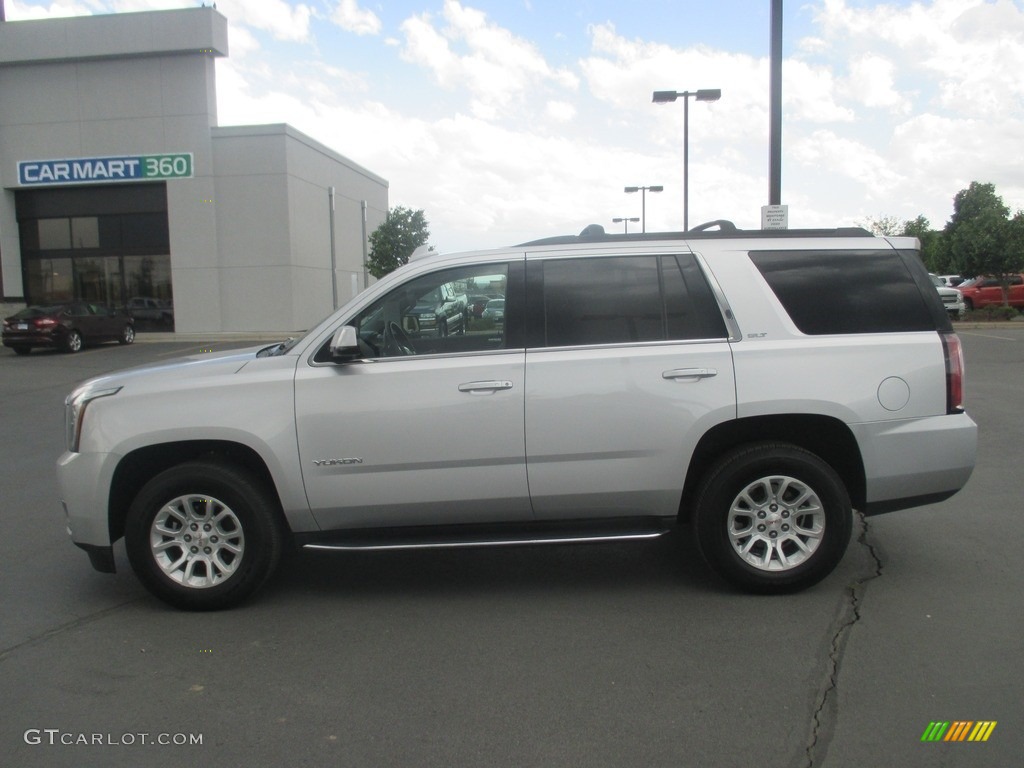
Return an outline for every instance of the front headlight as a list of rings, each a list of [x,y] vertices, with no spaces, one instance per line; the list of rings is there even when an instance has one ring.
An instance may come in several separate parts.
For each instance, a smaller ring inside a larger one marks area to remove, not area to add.
[[[86,407],[94,399],[113,395],[120,391],[122,386],[91,390],[87,388],[76,390],[69,395],[65,402],[66,447],[68,451],[78,453],[82,424]]]

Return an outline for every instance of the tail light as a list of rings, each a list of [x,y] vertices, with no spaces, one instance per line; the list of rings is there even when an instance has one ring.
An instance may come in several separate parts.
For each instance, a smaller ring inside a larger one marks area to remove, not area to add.
[[[52,327],[58,324],[58,322],[55,318],[45,317],[43,318],[39,318],[34,320],[35,326],[39,328],[45,328]]]
[[[955,414],[964,412],[963,398],[964,394],[964,360],[961,342],[955,333],[944,333],[939,335],[941,337],[945,361],[947,414]]]

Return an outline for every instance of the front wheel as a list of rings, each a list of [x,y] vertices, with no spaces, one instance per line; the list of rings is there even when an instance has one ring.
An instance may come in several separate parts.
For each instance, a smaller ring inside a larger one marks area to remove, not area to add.
[[[190,462],[164,471],[146,483],[129,508],[125,534],[127,552],[134,571],[149,591],[168,604],[186,610],[215,610],[232,607],[248,597],[270,577],[280,558],[284,539],[271,494],[257,478],[240,468],[220,463]]]
[[[712,568],[736,586],[747,591],[763,593],[794,592],[815,584],[834,570],[848,546],[852,530],[852,506],[844,484],[832,467],[810,452],[790,444],[763,443],[746,446],[727,454],[713,467],[698,492],[693,521],[699,547]]]
[[[135,339],[135,330],[133,324],[126,324],[122,330],[122,332],[118,339],[119,343],[123,345],[132,344]]]

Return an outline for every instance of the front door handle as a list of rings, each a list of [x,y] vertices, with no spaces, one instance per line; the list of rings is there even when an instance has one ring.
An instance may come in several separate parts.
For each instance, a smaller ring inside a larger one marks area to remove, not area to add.
[[[458,388],[460,392],[472,394],[487,394],[502,390],[513,389],[513,382],[505,380],[488,380],[486,381],[479,381],[460,384]]]
[[[690,379],[695,380],[713,377],[718,374],[717,369],[711,368],[682,368],[670,370],[663,372],[662,377],[668,380],[675,380]]]

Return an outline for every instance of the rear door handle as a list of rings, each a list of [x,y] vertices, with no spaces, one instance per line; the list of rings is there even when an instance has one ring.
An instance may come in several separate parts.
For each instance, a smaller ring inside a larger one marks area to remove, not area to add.
[[[694,379],[694,380],[713,377],[718,374],[717,369],[711,368],[683,368],[665,371],[662,375],[663,378],[669,380]]]
[[[505,380],[488,380],[486,381],[479,381],[460,384],[458,388],[460,392],[472,394],[487,394],[502,390],[513,389],[513,382]]]

